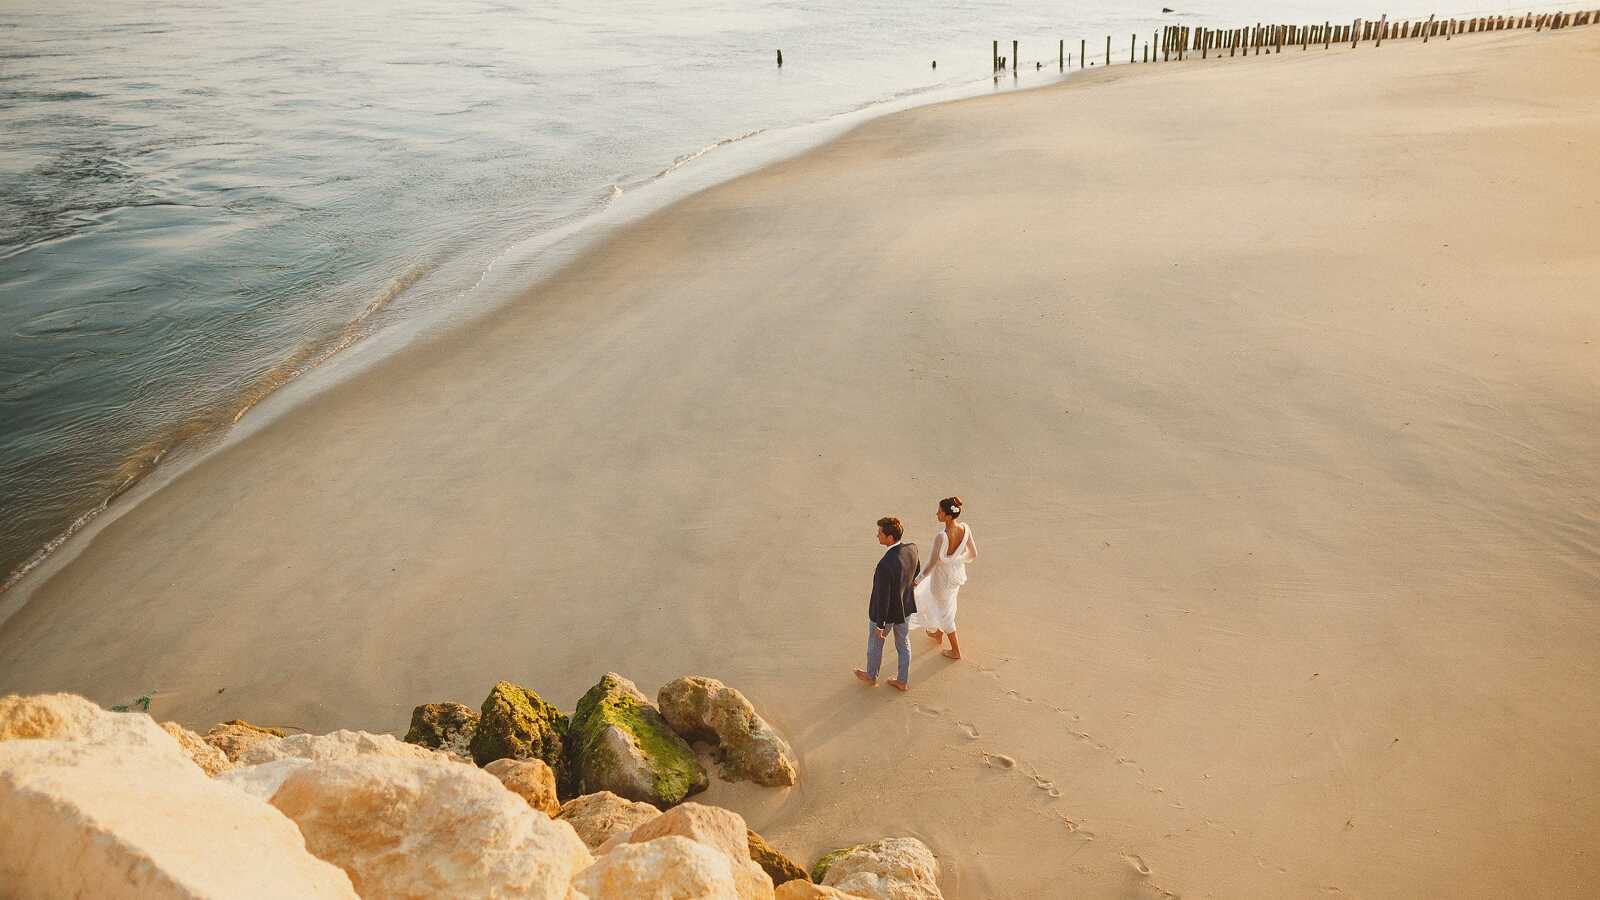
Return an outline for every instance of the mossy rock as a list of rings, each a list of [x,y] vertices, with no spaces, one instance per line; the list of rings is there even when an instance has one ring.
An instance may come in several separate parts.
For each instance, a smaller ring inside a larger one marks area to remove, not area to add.
[[[775,886],[794,880],[811,881],[805,869],[795,863],[752,830],[747,830],[747,838],[749,855],[771,878]]]
[[[470,744],[480,717],[479,713],[462,704],[446,702],[420,705],[414,709],[408,731],[404,738],[405,742],[434,749],[444,750],[464,757],[470,755]]]
[[[822,884],[828,870],[836,861],[857,849],[861,845],[856,845],[831,851],[823,855],[813,866],[810,873],[811,881],[817,884]]]
[[[539,759],[551,767],[563,796],[572,793],[564,788],[570,784],[570,770],[565,755],[565,738],[569,725],[567,717],[532,691],[502,680],[496,684],[482,705],[478,724],[470,743],[472,758],[480,767],[503,757],[522,760]]]
[[[671,729],[654,705],[626,678],[609,672],[578,702],[568,734],[568,753],[580,793],[610,791],[627,799],[650,803],[664,810],[709,786],[709,778],[689,744]]]

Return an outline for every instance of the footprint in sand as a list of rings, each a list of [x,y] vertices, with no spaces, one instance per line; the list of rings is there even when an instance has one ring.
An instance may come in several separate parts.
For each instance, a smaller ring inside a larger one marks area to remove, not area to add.
[[[983,751],[983,756],[985,763],[991,767],[997,767],[1005,769],[1011,769],[1015,767],[1016,763],[1015,759],[1007,755]]]
[[[980,736],[980,731],[971,723],[958,720],[956,724],[963,734],[969,739],[977,740]]]
[[[1123,857],[1133,868],[1137,872],[1143,876],[1147,876],[1151,874],[1151,870],[1138,854],[1124,854]]]

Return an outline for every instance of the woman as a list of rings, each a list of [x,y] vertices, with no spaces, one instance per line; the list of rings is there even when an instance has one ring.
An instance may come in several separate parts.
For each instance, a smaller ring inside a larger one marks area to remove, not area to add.
[[[939,645],[948,636],[950,647],[942,652],[944,656],[953,660],[962,659],[955,625],[958,590],[967,581],[966,566],[976,561],[977,554],[970,526],[959,522],[963,504],[959,497],[948,497],[939,502],[936,515],[943,529],[935,536],[928,561],[917,581],[914,594],[917,612],[912,618]]]

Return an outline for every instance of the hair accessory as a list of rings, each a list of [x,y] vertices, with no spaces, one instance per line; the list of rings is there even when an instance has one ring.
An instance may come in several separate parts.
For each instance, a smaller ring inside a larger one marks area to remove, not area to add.
[[[949,514],[954,515],[958,515],[962,509],[960,507],[955,505],[951,505],[949,509]]]

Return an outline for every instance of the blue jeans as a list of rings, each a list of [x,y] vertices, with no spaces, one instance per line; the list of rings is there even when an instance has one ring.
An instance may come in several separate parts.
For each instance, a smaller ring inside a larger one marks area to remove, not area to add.
[[[893,633],[898,659],[898,680],[902,683],[909,683],[909,668],[911,660],[911,652],[908,626],[903,622],[889,626]],[[869,633],[867,647],[867,675],[875,680],[878,676],[882,661],[884,638],[878,637],[876,626],[869,623]]]

